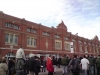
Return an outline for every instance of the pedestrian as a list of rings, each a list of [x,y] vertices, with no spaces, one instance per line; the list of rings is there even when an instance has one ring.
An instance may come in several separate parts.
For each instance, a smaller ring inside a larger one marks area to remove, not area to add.
[[[49,57],[48,57],[46,62],[46,66],[48,73],[48,75],[53,75],[54,69],[53,65],[52,56],[50,54]]]
[[[94,75],[95,64],[95,60],[93,56],[94,55],[91,55],[88,60],[89,60],[89,64],[90,62],[89,67],[91,75]]]
[[[15,67],[15,58],[12,58],[12,63],[13,61],[12,65],[13,63],[11,75],[15,75],[16,74]]]
[[[86,57],[85,54],[82,60],[81,58],[82,71],[83,69],[84,75],[87,75],[87,73],[89,66],[89,61]]]
[[[29,56],[26,60],[26,73],[29,74],[29,68],[28,70],[29,64]]]
[[[53,56],[52,62],[53,61],[54,73],[56,73],[56,69],[57,63],[57,59]]]
[[[72,56],[74,56],[74,57],[71,62],[72,70],[73,75],[80,75],[80,62],[79,57],[78,59],[76,54]]]
[[[6,75],[6,73],[8,70],[8,64],[7,66],[5,57],[3,57],[1,62],[0,65],[0,75]]]
[[[22,47],[21,45],[20,48],[17,50],[16,55],[16,66],[15,64],[16,70],[16,75],[26,75],[26,70],[25,65],[26,67],[26,61],[24,60],[26,60],[23,48]]]
[[[69,60],[66,56],[65,54],[61,60],[61,63],[63,67],[63,75],[67,75],[68,69]]]
[[[96,63],[97,75],[100,75],[100,55],[98,55],[98,59],[97,57],[95,64]]]
[[[42,60],[41,58],[41,68],[42,72],[45,72],[46,70],[46,58],[45,56]]]
[[[88,75],[90,75],[90,65],[88,65],[87,74]],[[89,55],[85,55],[86,58],[89,62]]]
[[[35,60],[34,56],[36,55],[32,54],[31,54],[29,59],[28,62],[29,75],[34,75],[34,66]]]
[[[58,64],[58,68],[60,68],[61,62],[61,57],[59,57],[57,62]]]
[[[14,75],[15,73],[15,58],[9,58],[8,65],[8,75]]]
[[[39,75],[38,74],[40,71],[41,66],[39,57],[37,56],[35,56],[34,67],[34,71],[35,75]]]

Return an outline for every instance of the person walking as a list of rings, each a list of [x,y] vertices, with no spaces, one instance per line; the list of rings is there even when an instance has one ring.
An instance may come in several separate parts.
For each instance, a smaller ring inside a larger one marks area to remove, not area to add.
[[[61,62],[61,57],[59,57],[57,61],[58,65],[58,68],[60,68]]]
[[[8,62],[8,75],[14,75],[15,73],[15,59],[14,58],[10,58]]]
[[[98,59],[97,57],[95,64],[96,63],[97,75],[100,75],[100,55],[98,55]]]
[[[39,75],[38,74],[40,71],[41,66],[39,57],[35,56],[34,67],[34,71],[35,75]]]
[[[76,54],[75,54],[73,59],[71,60],[70,64],[72,67],[72,74],[75,75],[80,75],[80,62],[79,57],[78,59]]]
[[[52,62],[53,61],[54,73],[56,73],[56,69],[57,63],[57,59],[53,56]]]
[[[84,75],[87,75],[88,67],[89,67],[89,63],[88,58],[87,60],[85,54],[83,58],[81,61],[82,69],[84,73]]]
[[[1,62],[0,65],[0,75],[6,75],[6,73],[8,70],[8,64],[7,66],[5,57],[3,57]]]
[[[53,65],[52,56],[50,54],[49,57],[48,57],[46,62],[46,66],[48,73],[48,75],[53,75],[54,69]]]
[[[28,66],[27,66],[29,70],[29,75],[34,75],[34,66],[35,60],[34,56],[36,55],[32,54],[31,54],[29,59],[28,62]]]
[[[67,72],[69,61],[69,60],[66,56],[65,54],[61,60],[61,63],[63,67],[63,75],[67,75],[67,74],[68,70]]]
[[[91,75],[94,75],[95,64],[95,60],[93,56],[94,55],[91,55],[88,60],[89,60],[89,64],[90,62],[89,67]]]
[[[15,64],[16,71],[16,75],[26,75],[26,70],[25,69],[26,63],[25,59],[26,60],[23,48],[22,47],[21,45],[20,48],[17,50],[16,55],[16,66]]]
[[[41,71],[44,72],[46,71],[46,59],[45,56],[42,60],[41,58]]]

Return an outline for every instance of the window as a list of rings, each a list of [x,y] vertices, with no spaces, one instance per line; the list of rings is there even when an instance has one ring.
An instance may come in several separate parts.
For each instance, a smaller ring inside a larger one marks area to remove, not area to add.
[[[70,42],[65,42],[64,46],[65,44],[65,50],[70,50]]]
[[[95,52],[95,47],[93,47],[93,51],[95,54],[96,50]]]
[[[80,45],[79,48],[80,52],[83,52],[82,47],[82,45]]]
[[[55,49],[57,50],[61,50],[62,48],[62,42],[59,40],[55,40]]]
[[[92,50],[91,49],[91,45],[90,48],[90,53]]]
[[[60,38],[60,36],[59,35],[55,35],[55,38]]]
[[[85,41],[84,44],[87,44]]]
[[[5,42],[9,42],[9,35],[10,34],[6,33],[5,40]]]
[[[85,46],[85,53],[88,53],[88,49],[87,48],[89,47]]]
[[[18,35],[10,33],[5,33],[5,44],[7,44],[12,45],[10,44],[17,45],[18,43]]]
[[[30,39],[31,38],[27,37],[27,45],[31,45],[29,43]]]
[[[37,30],[33,29],[31,29],[31,32],[36,33],[37,33]]]
[[[17,25],[14,25],[14,29],[19,29],[21,28]]]
[[[36,29],[28,28],[27,27],[27,32],[37,33],[37,30]]]
[[[42,35],[49,36],[51,35],[47,32],[42,32]]]
[[[13,43],[13,34],[11,34],[10,37],[10,43]]]
[[[27,32],[31,32],[31,29],[29,28],[27,28]]]
[[[33,38],[29,39],[31,40],[31,46],[33,43]]]
[[[65,40],[69,40],[70,39],[66,37]]]
[[[74,39],[71,40],[74,42],[76,42],[76,40]]]
[[[16,25],[15,24],[6,22],[5,25],[5,27],[17,29],[20,29],[20,26]]]
[[[82,43],[82,41],[79,41],[79,43]]]
[[[19,36],[15,35],[15,42],[13,43],[18,44],[18,37]]]
[[[37,39],[34,39],[34,45],[35,47],[37,43]]]
[[[37,45],[37,39],[33,37],[27,37],[27,46],[30,47],[36,47]]]

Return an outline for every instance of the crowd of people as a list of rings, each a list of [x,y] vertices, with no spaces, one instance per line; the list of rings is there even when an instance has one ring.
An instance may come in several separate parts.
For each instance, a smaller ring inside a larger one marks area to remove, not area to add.
[[[94,74],[100,75],[100,55],[96,56],[98,57],[91,55],[92,56],[85,55],[81,57],[78,57],[75,53],[75,55],[72,56],[74,57],[70,57],[65,54],[61,57],[57,58],[53,57],[55,56],[49,55],[49,57],[45,57],[41,58],[37,55],[36,54],[32,54],[28,57],[30,58],[26,58],[22,46],[20,46],[21,47],[17,50],[16,54],[16,57],[14,58],[9,58],[9,60],[8,60],[4,57],[2,57],[2,60],[0,62],[0,75],[8,75],[6,74],[11,75],[39,75],[39,72],[44,72],[48,71],[48,75],[52,75],[56,74],[56,67],[61,68],[61,66],[63,67],[62,70],[62,75],[68,75],[69,72],[73,74],[71,75],[80,75],[80,73],[83,73],[85,75],[96,75]]]

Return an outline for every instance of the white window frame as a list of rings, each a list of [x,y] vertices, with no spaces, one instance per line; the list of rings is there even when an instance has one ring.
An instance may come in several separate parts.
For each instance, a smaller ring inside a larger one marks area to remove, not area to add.
[[[5,44],[8,45],[18,45],[18,35],[17,34],[9,33],[5,33]],[[6,41],[6,34],[8,34],[8,41]],[[17,43],[15,43],[15,39],[16,41],[15,36],[17,36]],[[12,42],[11,41],[11,35],[13,35]]]
[[[34,37],[29,37],[28,35],[27,40],[27,47],[35,47],[36,49],[37,45],[37,39]]]

